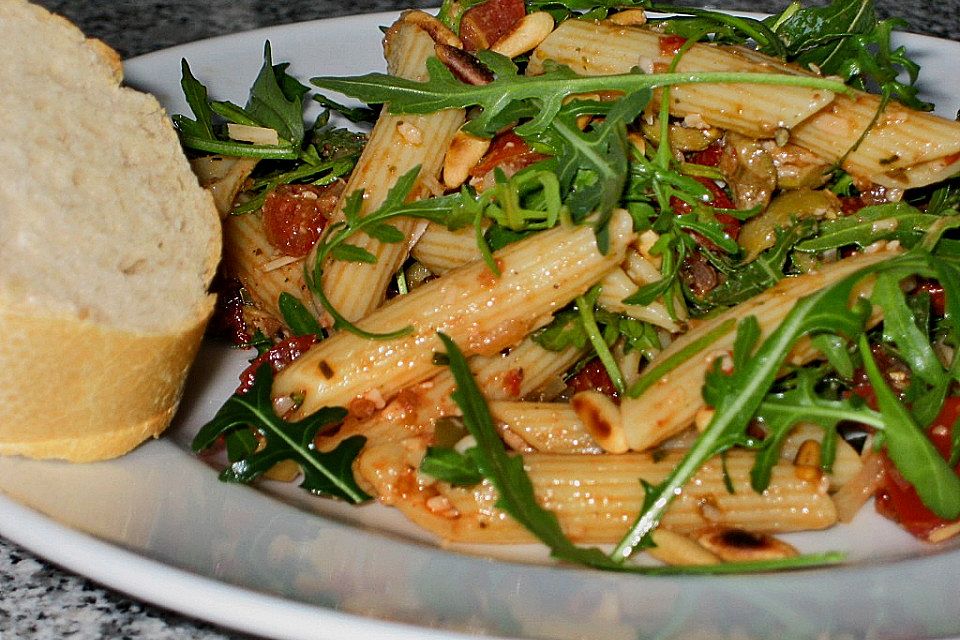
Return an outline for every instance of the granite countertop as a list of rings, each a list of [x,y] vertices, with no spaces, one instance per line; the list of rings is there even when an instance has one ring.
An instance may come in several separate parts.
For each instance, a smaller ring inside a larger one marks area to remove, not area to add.
[[[40,638],[150,638],[156,640],[224,639],[245,637],[129,599],[121,594],[103,589],[81,577],[67,573],[6,540],[0,539],[0,640]],[[100,38],[128,57],[206,37],[277,24],[356,13],[365,13],[414,6],[436,6],[439,1],[399,2],[392,0],[353,0],[347,4],[334,0],[287,0],[283,2],[265,2],[258,0],[121,0],[94,2],[88,0],[39,0],[41,4],[74,20],[87,34]],[[910,30],[960,41],[960,0],[945,0],[935,3],[924,0],[876,0],[883,16],[894,12],[908,20]],[[786,3],[776,0],[713,2],[712,7],[775,11]]]

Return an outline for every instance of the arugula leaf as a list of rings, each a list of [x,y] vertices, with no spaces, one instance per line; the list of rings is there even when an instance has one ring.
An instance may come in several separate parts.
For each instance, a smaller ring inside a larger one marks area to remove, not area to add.
[[[371,124],[375,122],[378,114],[377,110],[366,107],[348,107],[337,102],[328,97],[321,94],[314,94],[311,99],[323,106],[328,111],[335,111],[354,124]]]
[[[792,249],[796,243],[813,233],[816,225],[813,220],[804,220],[786,229],[778,229],[774,246],[763,252],[752,261],[724,272],[725,280],[708,293],[700,304],[711,307],[724,306],[731,306],[742,302],[774,285],[784,277],[784,267]]]
[[[888,455],[900,473],[915,488],[923,503],[937,515],[945,519],[954,519],[960,516],[960,478],[941,456],[932,443],[915,423],[909,412],[897,398],[887,385],[883,375],[873,359],[866,336],[861,336],[859,343],[860,352],[868,378],[874,390],[879,408],[884,417],[883,440]]]
[[[266,41],[264,46],[263,65],[251,89],[245,111],[256,123],[273,129],[292,147],[299,148],[304,138],[303,109],[303,96],[309,90],[284,72],[288,64],[273,66],[270,42]]]
[[[420,471],[437,479],[455,486],[471,486],[480,483],[484,477],[479,468],[476,452],[476,448],[469,448],[463,454],[451,448],[430,446],[420,465]]]
[[[835,450],[836,428],[841,421],[853,421],[879,428],[884,427],[884,417],[853,399],[830,400],[819,396],[814,389],[818,376],[814,370],[800,370],[797,375],[794,389],[769,395],[760,406],[757,416],[768,431],[767,437],[762,441],[755,465],[751,472],[751,484],[755,491],[762,492],[769,484],[772,468],[778,460],[783,443],[794,426],[801,422],[815,423],[822,428],[824,433],[821,464],[825,470],[829,470]]]
[[[228,436],[238,430],[254,429],[263,440],[262,446],[250,452],[249,448],[233,451],[242,455],[221,473],[220,479],[229,482],[250,483],[279,462],[285,460],[293,460],[299,465],[303,475],[301,487],[314,494],[341,498],[353,503],[361,503],[369,498],[356,483],[350,466],[366,440],[362,435],[345,439],[335,450],[324,453],[317,450],[313,442],[316,435],[325,427],[340,423],[347,415],[346,410],[338,407],[325,408],[298,422],[286,422],[274,413],[271,395],[273,368],[267,363],[258,367],[253,386],[248,393],[232,395],[211,420],[200,429],[192,443],[193,452],[200,452],[212,446],[220,436]]]
[[[829,5],[822,7],[806,7],[792,12],[785,18],[775,20],[775,32],[784,42],[788,59],[803,66],[813,66],[825,75],[838,75],[858,88],[866,90],[869,82],[879,85],[882,95],[895,98],[912,108],[929,111],[933,106],[918,99],[916,83],[919,66],[909,58],[904,48],[892,49],[890,39],[893,28],[905,26],[904,22],[897,20],[878,21],[872,0],[834,0]],[[909,84],[898,81],[902,72],[908,76]]]
[[[451,338],[442,333],[438,333],[446,351],[450,370],[456,382],[456,390],[452,397],[463,413],[463,423],[477,442],[476,453],[477,465],[482,474],[491,481],[499,496],[497,507],[502,509],[549,546],[554,557],[600,568],[614,568],[614,564],[598,548],[580,548],[573,545],[561,530],[555,514],[543,508],[537,503],[532,484],[524,470],[522,457],[508,455],[495,427],[488,407],[471,373],[465,357]]]
[[[287,292],[281,292],[278,301],[278,306],[285,323],[296,336],[311,335],[323,335],[322,329],[314,316],[299,299]]]
[[[756,350],[739,360],[744,365],[727,376],[715,371],[708,378],[703,394],[714,404],[715,412],[712,420],[687,453],[665,480],[651,489],[646,505],[628,532],[614,550],[614,557],[622,561],[629,557],[639,546],[647,543],[650,534],[679,490],[708,459],[744,441],[747,426],[762,404],[767,393],[796,341],[804,335],[826,332],[842,335],[852,339],[863,334],[866,319],[869,315],[869,304],[861,300],[851,308],[849,304],[854,286],[868,274],[892,273],[899,279],[916,274],[931,274],[935,260],[924,250],[915,251],[872,265],[798,301],[782,322]],[[913,474],[913,480],[924,472]],[[923,481],[931,481],[928,474]]]
[[[849,90],[841,83],[825,79],[794,75],[716,72],[645,74],[639,72],[601,76],[581,76],[564,66],[549,67],[541,76],[500,75],[492,82],[485,85],[472,85],[459,81],[437,58],[430,58],[427,63],[429,78],[423,83],[378,72],[354,77],[315,77],[310,80],[315,86],[344,94],[367,103],[387,104],[391,113],[428,113],[451,108],[483,107],[480,115],[471,121],[469,132],[490,137],[498,128],[491,125],[503,110],[516,101],[530,100],[536,104],[536,114],[533,119],[519,126],[516,132],[521,136],[542,133],[554,119],[568,95],[601,91],[620,91],[629,94],[645,89],[691,83],[741,83],[804,86],[845,93]]]
[[[862,248],[880,240],[898,239],[904,246],[912,247],[922,238],[924,233],[935,223],[943,219],[943,216],[922,212],[918,209],[904,202],[866,206],[854,214],[822,223],[817,236],[797,243],[794,248],[802,252],[820,252],[845,246],[855,245]]]

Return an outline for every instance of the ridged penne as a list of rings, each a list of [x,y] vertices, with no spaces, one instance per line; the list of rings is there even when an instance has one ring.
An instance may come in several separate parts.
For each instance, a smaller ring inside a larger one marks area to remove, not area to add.
[[[285,292],[303,301],[309,300],[309,292],[304,281],[303,258],[293,258],[282,254],[269,243],[263,229],[262,215],[258,212],[226,217],[223,223],[223,253],[224,271],[229,275],[238,279],[251,297],[257,308],[263,310],[279,320],[278,302],[280,294]]]
[[[333,221],[343,219],[342,208],[348,195],[360,189],[364,191],[361,216],[377,208],[399,177],[419,165],[420,177],[410,196],[413,200],[434,194],[444,155],[454,134],[464,121],[464,110],[447,110],[425,115],[391,115],[384,109],[373,129],[359,161],[352,173]],[[363,318],[381,304],[389,281],[407,256],[409,246],[405,243],[383,243],[362,233],[350,241],[371,253],[378,259],[375,264],[347,262],[332,260],[325,266],[322,284],[331,304],[348,320]],[[434,55],[435,42],[427,32],[412,22],[402,18],[389,29],[385,41],[385,52],[390,73],[404,78],[426,80],[426,60]],[[400,218],[393,221],[393,225],[410,238],[421,223],[413,219]]]
[[[436,334],[439,330],[449,335],[466,355],[490,355],[521,341],[528,333],[549,319],[551,313],[582,293],[622,260],[627,246],[633,237],[631,217],[621,210],[610,221],[610,245],[606,256],[597,251],[593,226],[561,226],[505,247],[494,255],[502,275],[496,277],[483,262],[470,263],[397,298],[356,324],[366,331],[385,332],[411,325],[412,331],[403,337],[389,340],[373,340],[343,331],[320,343],[278,374],[273,387],[273,396],[294,398],[300,403],[293,417],[307,415],[324,406],[348,406],[353,399],[374,391],[386,400],[405,387],[434,376],[439,369],[432,356],[443,349]]]
[[[480,259],[481,255],[477,242],[474,227],[470,226],[453,231],[435,223],[429,223],[410,253],[413,257],[423,264],[427,269],[436,274],[441,274],[467,263]]]
[[[678,116],[699,116],[706,123],[753,137],[770,138],[777,129],[790,129],[791,141],[834,163],[844,157],[843,168],[854,174],[888,187],[907,188],[926,185],[944,179],[960,170],[960,123],[890,103],[875,126],[870,126],[880,106],[880,96],[857,93],[855,97],[833,96],[830,92],[792,87],[739,84],[735,85],[686,85],[671,90],[671,113]],[[624,73],[637,66],[648,72],[670,62],[671,56],[660,53],[660,35],[650,30],[570,19],[559,26],[532,54],[528,72],[537,73],[546,59],[568,65],[576,72],[590,75]],[[757,53],[737,48],[722,48],[699,43],[684,54],[677,68],[681,71],[729,71],[805,73]],[[870,131],[858,146],[852,149],[869,126]]]
[[[678,116],[699,116],[710,125],[739,132],[752,137],[770,137],[780,128],[792,128],[829,104],[834,98],[833,92],[794,87],[750,85],[720,85],[694,84],[674,88],[671,93],[671,113]],[[663,53],[661,46],[662,35],[649,29],[578,20],[568,20],[559,25],[532,54],[527,72],[534,75],[541,72],[545,61],[550,60],[568,66],[577,73],[591,75],[625,73],[638,66],[646,73],[664,70],[673,58],[671,53]],[[685,53],[677,67],[678,71],[711,71],[780,72],[783,67],[777,63],[764,67],[738,50],[696,44]]]
[[[794,467],[786,462],[775,465],[769,487],[760,495],[750,488],[750,472],[755,457],[747,451],[730,451],[722,462],[718,457],[707,462],[672,503],[661,525],[680,534],[718,527],[741,528],[756,532],[772,533],[826,528],[836,523],[836,510],[822,482],[811,482],[798,476]],[[523,460],[540,504],[555,513],[565,534],[577,543],[606,543],[618,541],[638,514],[644,497],[639,478],[657,484],[677,464],[682,453],[673,451],[658,459],[648,454],[597,455],[529,454]],[[356,461],[355,471],[368,490],[374,491],[381,501],[399,508],[411,520],[445,540],[454,542],[514,544],[534,541],[531,535],[496,506],[497,493],[487,482],[471,487],[452,487],[418,473],[417,439],[368,447]],[[730,494],[725,483],[725,473],[735,489]]]
[[[323,449],[332,449],[342,440],[353,435],[363,435],[373,442],[399,439],[428,432],[437,418],[459,414],[459,410],[450,398],[455,386],[452,374],[446,369],[429,380],[404,389],[380,411],[368,418],[348,420],[332,437],[320,439],[319,445]],[[572,347],[559,351],[548,351],[528,337],[504,355],[475,356],[469,360],[472,373],[484,396],[491,401],[508,401],[522,398],[538,390],[553,378],[557,378],[582,356],[582,350]]]
[[[703,352],[694,354],[660,378],[638,398],[624,398],[621,404],[622,427],[631,450],[640,451],[647,449],[678,433],[693,423],[695,415],[704,405],[701,391],[706,373],[715,358],[729,354],[733,346],[735,331],[731,330],[716,340]],[[654,367],[732,318],[738,320],[749,315],[755,315],[759,323],[762,337],[769,335],[780,323],[798,299],[871,264],[891,258],[893,252],[882,251],[870,254],[861,254],[824,266],[819,270],[805,275],[783,279],[775,286],[727,311],[702,322],[665,348],[648,366]],[[789,361],[799,364],[816,356],[807,340],[794,349]]]
[[[571,454],[599,454],[605,452],[594,440],[576,414],[568,402],[520,402],[503,400],[490,402],[490,412],[503,429],[522,441],[526,446],[540,452]]]

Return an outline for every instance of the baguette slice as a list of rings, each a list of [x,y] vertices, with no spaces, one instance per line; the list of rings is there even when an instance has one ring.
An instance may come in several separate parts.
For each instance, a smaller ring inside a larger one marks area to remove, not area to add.
[[[177,407],[188,370],[198,348],[215,299],[207,292],[220,256],[220,224],[211,197],[197,184],[166,114],[154,97],[120,86],[120,57],[101,42],[87,38],[69,22],[23,0],[0,1],[0,39],[9,53],[0,62],[0,238],[0,454],[87,461],[119,456],[167,427]]]

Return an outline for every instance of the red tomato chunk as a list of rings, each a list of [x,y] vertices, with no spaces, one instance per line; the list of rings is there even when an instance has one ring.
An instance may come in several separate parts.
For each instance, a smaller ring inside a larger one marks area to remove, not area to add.
[[[280,185],[267,195],[263,207],[263,219],[266,236],[271,245],[286,255],[299,258],[310,252],[326,226],[330,215],[336,206],[340,193],[343,188],[342,183],[335,183],[330,185],[319,187],[313,185],[301,184]]]
[[[956,521],[942,519],[927,508],[920,499],[915,488],[904,479],[887,455],[883,453],[883,460],[885,476],[884,483],[875,498],[876,510],[881,514],[897,522],[908,531],[919,538],[928,539],[937,530]],[[953,428],[960,414],[960,397],[948,397],[940,413],[928,429],[927,435],[943,458],[948,460],[951,452]],[[960,474],[960,464],[955,469]]]
[[[276,344],[272,348],[255,358],[250,364],[240,375],[240,384],[236,390],[237,394],[244,394],[253,387],[255,374],[261,364],[268,363],[272,366],[274,372],[278,372],[295,360],[312,347],[317,341],[317,336],[312,335],[292,336]]]

